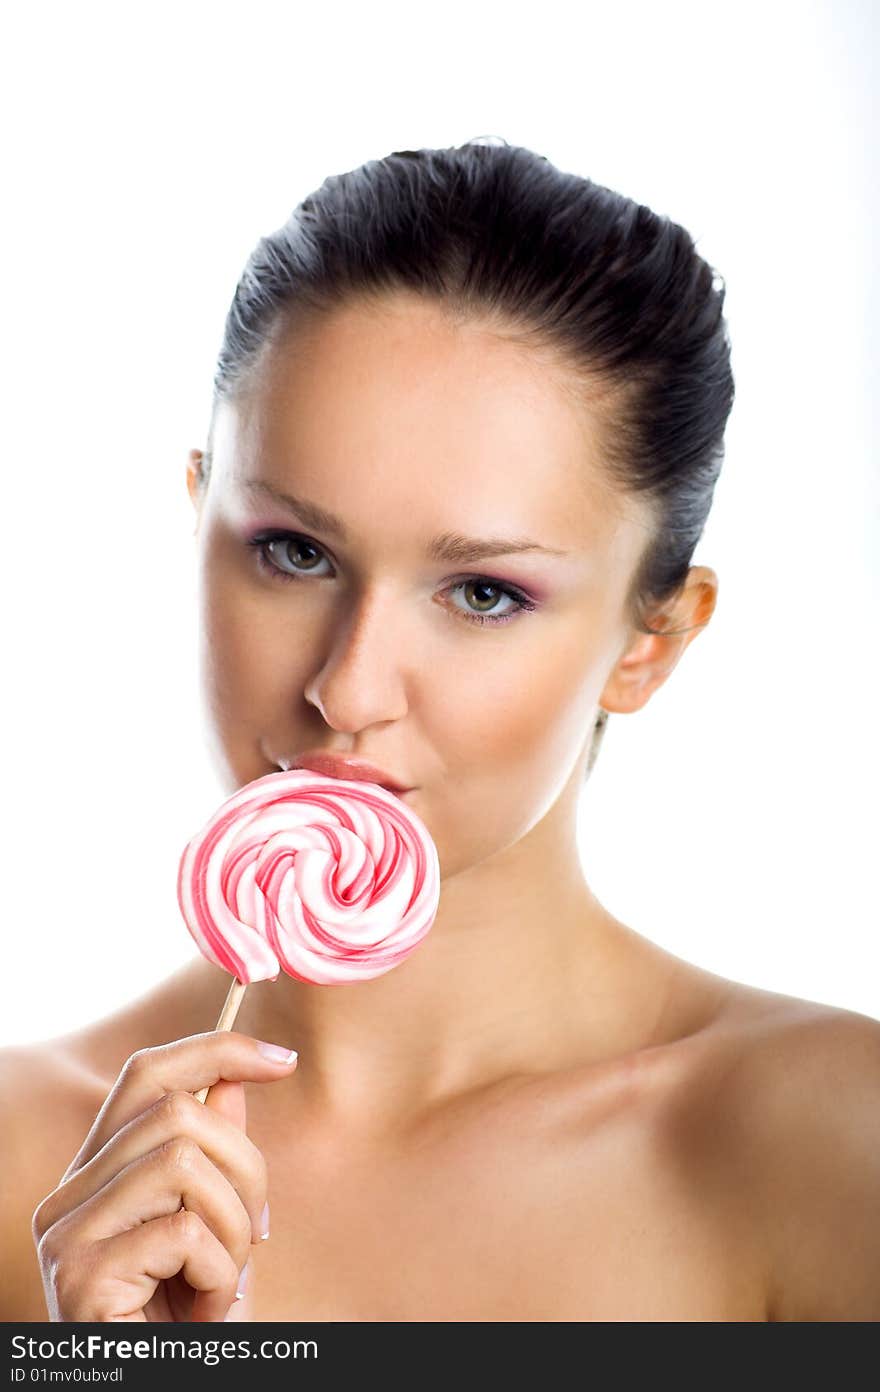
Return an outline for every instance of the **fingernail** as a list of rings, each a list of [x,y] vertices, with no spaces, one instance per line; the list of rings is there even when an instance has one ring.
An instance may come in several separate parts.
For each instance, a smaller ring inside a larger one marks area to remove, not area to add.
[[[241,1272],[235,1296],[236,1301],[242,1299],[246,1291],[248,1279],[248,1266],[247,1262]]]
[[[297,1051],[263,1041],[257,1041],[257,1048],[262,1055],[273,1062],[289,1065],[296,1061],[298,1057]]]
[[[266,1240],[269,1236],[269,1206],[267,1201],[262,1211],[261,1218],[261,1240]]]

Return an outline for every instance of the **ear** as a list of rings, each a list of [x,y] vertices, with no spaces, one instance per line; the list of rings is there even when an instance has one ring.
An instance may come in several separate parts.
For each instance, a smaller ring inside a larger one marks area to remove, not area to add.
[[[201,507],[204,489],[204,478],[202,473],[203,461],[203,451],[192,447],[189,451],[186,480],[189,495],[197,514],[196,524],[193,535],[197,534],[201,515]]]
[[[718,576],[709,566],[691,567],[680,594],[648,618],[649,626],[663,631],[655,634],[635,632],[633,639],[615,665],[599,698],[599,705],[609,711],[627,713],[641,709],[671,673],[688,644],[709,622],[717,602]]]

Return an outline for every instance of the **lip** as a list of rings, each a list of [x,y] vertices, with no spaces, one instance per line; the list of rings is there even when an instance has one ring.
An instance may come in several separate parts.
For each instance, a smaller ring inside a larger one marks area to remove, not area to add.
[[[361,781],[374,782],[395,794],[401,794],[412,790],[409,786],[400,782],[385,771],[359,758],[342,756],[326,750],[310,750],[296,756],[290,761],[280,761],[288,768],[303,768],[313,772],[334,778]]]

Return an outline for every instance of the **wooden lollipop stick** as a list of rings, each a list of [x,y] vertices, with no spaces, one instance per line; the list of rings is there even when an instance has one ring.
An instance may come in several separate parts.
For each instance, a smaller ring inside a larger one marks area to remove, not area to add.
[[[218,1031],[231,1029],[234,1023],[246,989],[246,984],[234,977],[232,982],[215,1028]],[[199,1102],[204,1103],[211,1086],[205,1086],[194,1094]]]

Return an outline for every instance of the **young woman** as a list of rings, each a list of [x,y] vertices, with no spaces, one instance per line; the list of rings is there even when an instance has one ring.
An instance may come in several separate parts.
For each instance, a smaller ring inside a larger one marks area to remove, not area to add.
[[[364,774],[396,785],[437,843],[442,881],[438,917],[418,951],[384,977],[336,989],[286,978],[250,987],[233,1032],[213,1031],[229,977],[199,956],[143,998],[73,1035],[3,1052],[4,1207],[0,1318],[12,1320],[249,1321],[869,1320],[880,1318],[879,1021],[724,979],[671,955],[616,918],[588,888],[576,838],[577,804],[609,714],[641,710],[712,616],[719,581],[711,568],[689,564],[712,502],[734,391],[721,285],[682,227],[523,148],[475,141],[457,149],[398,152],[328,181],[253,251],[229,309],[205,448],[191,450],[186,473],[199,550],[203,681],[210,734],[226,792],[298,762],[344,778]],[[667,828],[671,854],[682,854],[680,830]]]

